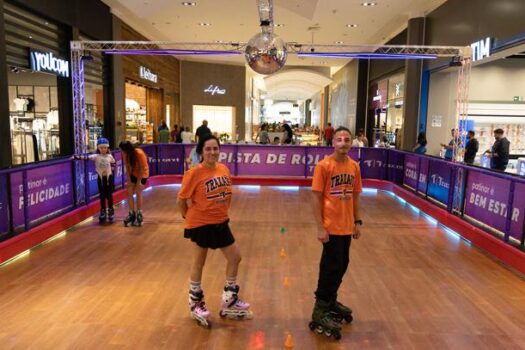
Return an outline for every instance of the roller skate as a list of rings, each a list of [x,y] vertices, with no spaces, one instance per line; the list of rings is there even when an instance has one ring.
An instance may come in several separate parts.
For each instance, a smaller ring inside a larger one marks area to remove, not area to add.
[[[110,207],[107,212],[107,219],[109,222],[113,222],[114,218],[114,208],[112,207]]]
[[[101,209],[99,217],[99,223],[102,223],[106,221],[106,209]]]
[[[249,319],[253,318],[253,314],[251,310],[249,310],[250,304],[241,300],[238,298],[239,286],[235,285],[236,286],[225,286],[223,291],[222,298],[221,309],[219,313],[220,317],[225,318],[236,319],[240,320],[243,319]]]
[[[334,320],[341,324],[342,324],[344,320],[347,324],[349,324],[353,321],[352,310],[348,307],[342,304],[336,300],[331,306],[331,307],[330,311]]]
[[[142,211],[138,210],[136,214],[136,219],[134,225],[137,226],[143,226],[143,216]]]
[[[189,302],[191,317],[196,320],[198,324],[206,328],[211,328],[211,322],[209,321],[210,313],[207,309],[204,300],[204,295],[202,290],[196,292],[189,290]]]
[[[136,217],[135,213],[134,211],[130,211],[128,214],[128,215],[124,220],[124,226],[127,227],[134,224]]]
[[[338,322],[333,319],[330,309],[330,302],[323,301],[318,299],[315,304],[312,315],[312,320],[309,324],[309,328],[313,331],[319,334],[323,334],[328,337],[333,337],[337,340],[341,339],[341,326]]]

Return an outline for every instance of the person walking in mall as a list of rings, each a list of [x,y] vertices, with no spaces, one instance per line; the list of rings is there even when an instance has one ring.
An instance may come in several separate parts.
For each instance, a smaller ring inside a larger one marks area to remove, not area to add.
[[[208,127],[208,122],[207,120],[203,120],[202,123],[202,125],[197,128],[195,135],[195,142],[198,143],[199,143],[200,138],[208,134],[212,134],[211,130]]]
[[[415,146],[413,147],[412,151],[418,154],[425,154],[427,150],[426,147],[427,143],[426,136],[424,132],[422,132],[418,134],[417,142]]]
[[[129,209],[129,213],[124,222],[126,227],[129,225],[142,226],[143,222],[143,215],[142,210],[143,198],[142,194],[149,176],[149,169],[147,157],[143,150],[134,146],[130,141],[122,141],[119,145],[119,147],[122,151],[122,158],[126,168],[127,180],[127,193]],[[134,195],[136,195],[136,202],[135,204]]]
[[[188,127],[184,127],[186,128],[181,131],[181,142],[184,144],[188,144],[192,143],[192,139],[193,135],[190,131],[190,128]]]
[[[475,137],[475,133],[473,130],[469,130],[467,134],[467,141],[465,146],[464,161],[467,164],[473,164],[477,153],[479,149],[479,143],[477,139]]]
[[[334,132],[334,128],[332,126],[330,122],[326,124],[328,125],[327,126],[324,131],[324,139],[326,143],[326,146],[332,147],[332,141]]]
[[[176,123],[173,127],[173,128],[170,133],[170,142],[175,143],[177,142],[177,135],[179,131],[178,125]]]
[[[255,142],[259,141],[260,144],[269,144],[270,142],[269,134],[268,133],[267,128],[268,130],[268,125],[267,123],[263,123],[260,128],[260,130],[257,136],[256,137]]]
[[[177,203],[184,222],[184,237],[194,242],[193,249],[193,262],[190,274],[189,304],[192,317],[198,321],[202,326],[209,327],[210,313],[205,305],[203,289],[201,285],[202,273],[209,249],[220,249],[227,261],[226,272],[226,279],[222,295],[221,317],[227,317],[236,319],[251,318],[250,304],[239,299],[239,287],[237,283],[238,268],[241,260],[240,252],[229,226],[229,211],[232,193],[232,184],[230,172],[224,164],[219,163],[220,147],[219,139],[210,133],[201,137],[195,151],[201,156],[202,162],[189,170],[184,175],[180,191],[177,198]]]
[[[366,133],[364,129],[362,128],[360,128],[358,132],[358,136],[360,133],[362,136],[362,141],[364,146],[361,147],[369,147],[369,142],[366,136]]]
[[[289,124],[285,123],[282,126],[284,130],[284,136],[282,142],[282,144],[291,144],[294,142],[293,138],[294,134],[292,129]]]
[[[315,293],[316,300],[310,325],[310,329],[332,334],[336,339],[340,337],[341,323],[343,319],[347,322],[352,322],[352,310],[337,301],[337,292],[348,267],[350,248],[352,238],[359,239],[362,222],[360,214],[360,194],[362,190],[362,185],[359,165],[348,156],[352,141],[351,133],[346,127],[339,127],[334,131],[333,144],[334,152],[315,166],[312,182],[313,204],[313,212],[317,228],[317,239],[323,244],[317,289]]]
[[[444,159],[450,161],[454,160],[453,159],[454,153],[457,148],[461,146],[461,140],[459,137],[459,133],[457,129],[451,129],[451,133],[452,139],[449,141],[448,145],[446,144],[441,143],[441,146],[445,148],[445,152]]]
[[[168,130],[169,132],[169,129],[165,121],[162,121],[159,125],[157,129],[158,133],[159,132],[162,130]]]
[[[485,153],[488,153],[491,158],[490,165],[492,169],[501,171],[505,171],[507,167],[509,159],[510,147],[510,142],[504,135],[504,131],[500,128],[494,130],[495,141],[491,149],[486,151]]]
[[[352,145],[352,147],[365,147],[364,138],[364,134],[361,132],[360,131],[357,135],[357,137],[353,140]]]

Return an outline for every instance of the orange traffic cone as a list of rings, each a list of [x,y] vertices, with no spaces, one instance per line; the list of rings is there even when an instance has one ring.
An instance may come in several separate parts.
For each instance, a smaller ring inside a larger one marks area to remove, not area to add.
[[[283,284],[285,286],[289,286],[289,279],[288,277],[284,277]]]
[[[281,248],[280,253],[280,257],[284,258],[285,256],[286,258],[286,253],[284,248]]]
[[[287,348],[293,348],[295,345],[292,335],[289,333],[288,332],[284,345]]]

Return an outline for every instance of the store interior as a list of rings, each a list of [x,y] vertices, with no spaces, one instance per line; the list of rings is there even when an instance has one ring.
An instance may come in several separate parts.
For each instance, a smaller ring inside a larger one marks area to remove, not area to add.
[[[126,139],[134,143],[153,143],[154,140],[153,123],[148,120],[148,100],[147,87],[128,80],[125,84],[125,97],[126,119]]]

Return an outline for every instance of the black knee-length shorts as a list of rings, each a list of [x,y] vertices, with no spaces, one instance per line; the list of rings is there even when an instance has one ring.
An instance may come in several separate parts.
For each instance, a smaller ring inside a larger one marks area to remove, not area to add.
[[[184,238],[187,238],[196,243],[199,247],[212,249],[223,248],[229,246],[235,242],[235,240],[228,224],[230,220],[227,220],[222,223],[206,225],[194,228],[184,230]]]

